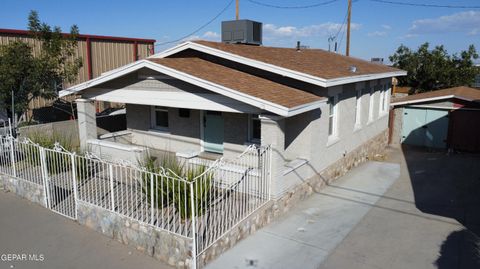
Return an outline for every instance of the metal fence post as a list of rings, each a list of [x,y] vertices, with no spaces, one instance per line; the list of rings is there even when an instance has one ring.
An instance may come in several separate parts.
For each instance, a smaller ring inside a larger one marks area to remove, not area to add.
[[[75,211],[75,219],[79,218],[78,217],[78,212],[77,201],[78,197],[77,182],[76,170],[75,159],[75,152],[70,155],[71,156],[72,172],[72,176],[74,193]]]
[[[111,210],[114,211],[115,211],[115,204],[114,191],[113,174],[113,165],[111,164],[109,164],[110,181],[110,185],[111,201]]]
[[[12,176],[15,177],[16,177],[16,169],[15,162],[14,145],[14,140],[13,136],[10,136],[9,138],[10,142],[10,146],[11,150],[10,149],[11,157],[12,172]]]
[[[45,149],[42,147],[38,146],[39,148],[40,156],[40,160],[42,175],[42,179],[44,187],[45,206],[48,208],[50,208],[49,203],[49,194],[48,181],[48,177],[46,163],[46,156]]]
[[[190,196],[191,206],[192,214],[191,212],[192,224],[192,269],[196,269],[197,267],[197,259],[196,240],[196,219],[195,215],[194,192],[194,181],[188,184],[190,184]]]
[[[151,223],[153,226],[154,220],[154,175],[152,172],[150,175],[150,196],[151,214]]]

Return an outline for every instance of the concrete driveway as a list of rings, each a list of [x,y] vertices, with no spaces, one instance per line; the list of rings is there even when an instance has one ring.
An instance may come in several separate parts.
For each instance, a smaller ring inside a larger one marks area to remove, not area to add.
[[[389,149],[386,162],[370,162],[354,169],[346,176],[300,204],[287,215],[243,241],[208,266],[209,269],[232,268],[316,268],[326,269],[361,268],[403,269],[408,268],[434,268],[447,269],[480,268],[479,256],[480,198],[480,155],[435,153],[416,149]]]
[[[405,148],[390,151],[389,161],[401,164],[401,176],[350,233],[318,268],[387,268],[391,269],[418,268],[460,269],[480,268],[480,155],[466,154],[447,154],[443,152],[427,152],[423,149]]]

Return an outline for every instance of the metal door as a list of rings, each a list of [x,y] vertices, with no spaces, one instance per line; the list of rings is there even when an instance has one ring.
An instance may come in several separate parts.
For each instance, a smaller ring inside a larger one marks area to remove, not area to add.
[[[221,112],[211,111],[206,111],[204,114],[203,125],[204,123],[204,150],[210,152],[223,153],[224,131],[224,126],[223,117]]]
[[[425,146],[432,148],[446,148],[447,144],[446,143],[447,139],[448,127],[449,118],[448,120],[448,110],[440,110],[428,109],[426,115],[425,141]]]
[[[408,145],[424,146],[425,140],[425,130],[424,130],[426,115],[426,109],[410,108],[404,108],[403,118],[402,135],[401,143],[410,144]]]
[[[402,143],[411,145],[422,146],[433,148],[446,148],[446,142],[448,130],[448,110],[442,110],[422,108],[404,108],[402,135]]]

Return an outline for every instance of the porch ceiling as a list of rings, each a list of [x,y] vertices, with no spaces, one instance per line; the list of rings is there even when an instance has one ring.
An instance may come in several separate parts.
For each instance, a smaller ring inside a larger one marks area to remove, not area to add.
[[[219,94],[194,93],[184,92],[158,91],[153,91],[150,89],[111,89],[91,88],[93,89],[86,90],[82,97],[94,100],[121,103],[135,104],[181,108],[240,113],[252,113],[259,114],[262,110],[257,108]]]

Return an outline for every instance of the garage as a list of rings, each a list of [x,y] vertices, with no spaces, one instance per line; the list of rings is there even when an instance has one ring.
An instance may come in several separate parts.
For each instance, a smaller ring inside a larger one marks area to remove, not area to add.
[[[449,120],[449,110],[439,109],[406,107],[403,112],[403,126],[401,143],[419,146],[423,146],[433,148],[447,148],[447,139]]]
[[[438,149],[450,149],[459,151],[480,152],[480,90],[466,87],[457,87],[429,92],[393,99],[391,105],[392,107],[390,121],[391,135],[391,143],[396,144],[403,144]]]

